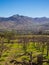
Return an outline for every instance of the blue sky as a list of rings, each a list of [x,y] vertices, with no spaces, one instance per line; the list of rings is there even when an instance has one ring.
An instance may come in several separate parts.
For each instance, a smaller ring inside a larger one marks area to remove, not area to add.
[[[0,0],[0,17],[8,17],[12,15],[18,14],[31,17],[49,17],[49,0]]]

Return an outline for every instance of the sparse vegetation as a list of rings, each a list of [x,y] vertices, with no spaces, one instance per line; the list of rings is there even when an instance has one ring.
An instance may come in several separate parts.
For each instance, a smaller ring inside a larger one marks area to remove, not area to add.
[[[4,32],[3,36],[1,33],[0,36],[0,65],[16,65],[14,64],[19,65],[17,64],[22,65],[34,65],[32,64],[37,65],[41,65],[39,64],[44,65],[45,65],[49,64],[49,36],[47,35],[15,35],[17,34],[13,35],[15,33],[7,33],[6,36]],[[10,39],[10,43],[9,41]]]

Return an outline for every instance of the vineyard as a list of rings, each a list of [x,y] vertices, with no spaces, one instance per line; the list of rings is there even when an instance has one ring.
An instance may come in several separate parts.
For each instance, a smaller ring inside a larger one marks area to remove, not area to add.
[[[8,34],[8,35],[5,34],[3,35],[4,34],[0,35],[0,65],[49,65],[49,35],[12,35]]]

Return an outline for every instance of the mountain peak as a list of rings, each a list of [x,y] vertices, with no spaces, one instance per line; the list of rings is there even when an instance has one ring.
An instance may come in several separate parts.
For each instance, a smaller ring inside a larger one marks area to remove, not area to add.
[[[15,18],[21,16],[18,14],[14,15],[9,17],[14,17]]]
[[[31,30],[35,31],[33,30],[45,29],[49,29],[49,18],[45,17],[39,17],[41,18],[38,17],[34,18],[30,17],[17,14],[12,16],[11,16],[7,18],[1,18],[0,16],[0,29],[3,29],[10,30],[8,29],[13,30],[11,29],[19,30],[23,30],[21,31],[26,30]]]

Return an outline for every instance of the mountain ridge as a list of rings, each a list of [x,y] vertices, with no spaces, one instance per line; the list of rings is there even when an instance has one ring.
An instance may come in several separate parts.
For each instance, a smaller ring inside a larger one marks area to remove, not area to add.
[[[0,30],[14,30],[25,31],[26,29],[26,31],[30,30],[34,32],[37,32],[35,31],[39,32],[39,30],[42,31],[49,30],[49,18],[45,17],[37,18],[39,17],[34,18],[26,16],[20,15],[16,14],[18,15],[14,15],[6,18],[4,17],[0,17]]]

